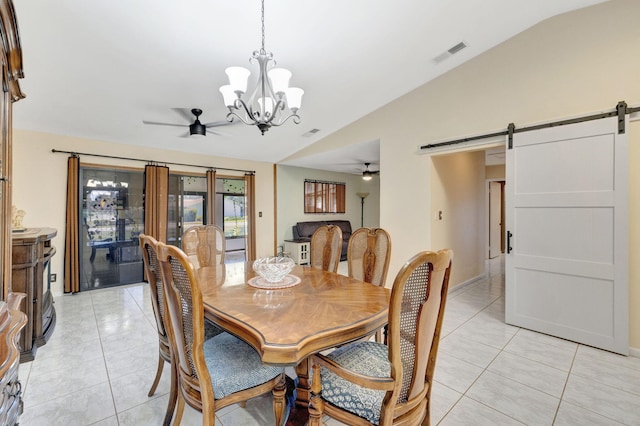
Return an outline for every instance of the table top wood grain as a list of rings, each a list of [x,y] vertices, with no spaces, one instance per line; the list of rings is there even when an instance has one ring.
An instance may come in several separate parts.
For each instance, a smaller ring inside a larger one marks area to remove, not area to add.
[[[260,354],[264,363],[279,365],[295,365],[306,359],[311,354],[355,340],[371,334],[385,325],[387,321],[390,290],[341,275],[305,266],[295,266],[290,274],[301,278],[301,283],[293,287],[278,289],[261,289],[250,286],[247,281],[256,275],[249,262],[198,269],[198,275],[203,297],[205,317],[252,345]]]

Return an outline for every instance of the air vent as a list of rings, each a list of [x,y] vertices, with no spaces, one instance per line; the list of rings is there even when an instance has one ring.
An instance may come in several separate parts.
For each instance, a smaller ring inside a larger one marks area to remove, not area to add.
[[[461,42],[456,45],[449,49],[448,48],[448,53],[450,53],[452,55],[458,52],[467,47],[467,45],[463,42]]]
[[[461,42],[457,44],[450,48],[446,51],[433,58],[433,62],[437,64],[441,63],[442,62],[451,56],[459,52],[468,46],[465,42]]]
[[[309,137],[320,131],[320,129],[314,128],[307,132],[302,135],[304,137]]]

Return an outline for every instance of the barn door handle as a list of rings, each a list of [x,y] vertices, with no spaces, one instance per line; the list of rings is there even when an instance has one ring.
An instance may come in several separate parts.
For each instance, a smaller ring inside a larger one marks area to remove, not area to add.
[[[509,253],[512,251],[511,240],[511,239],[513,235],[510,231],[507,231],[507,253]]]

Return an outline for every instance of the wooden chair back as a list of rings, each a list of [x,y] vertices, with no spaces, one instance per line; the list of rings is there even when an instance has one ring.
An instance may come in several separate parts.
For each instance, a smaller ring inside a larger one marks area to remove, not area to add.
[[[310,263],[312,267],[335,273],[337,270],[341,255],[342,245],[342,232],[340,227],[333,225],[325,225],[318,228],[312,236],[310,247]]]
[[[148,393],[148,396],[153,396],[156,390],[162,375],[164,367],[164,362],[171,364],[171,352],[169,339],[165,325],[167,320],[164,291],[164,287],[162,283],[162,276],[158,260],[157,251],[158,242],[153,237],[141,234],[139,238],[142,251],[143,263],[145,275],[149,284],[152,306],[154,314],[159,343],[158,360],[158,364],[155,378]],[[171,390],[168,404],[165,416],[165,424],[169,422],[172,416],[175,406],[176,400],[176,375],[172,366],[171,373]]]
[[[182,249],[187,255],[196,268],[224,264],[226,245],[224,234],[221,228],[214,225],[196,225],[187,229],[182,236]]]
[[[158,259],[163,279],[164,291],[168,316],[167,323],[167,329],[178,377],[178,390],[190,406],[204,413],[214,413],[214,396],[210,377],[205,361],[203,348],[204,338],[204,310],[201,293],[193,266],[184,252],[176,247],[158,243]]]
[[[363,281],[371,283],[384,288],[389,265],[391,250],[391,240],[388,232],[380,228],[358,228],[351,236],[348,243],[348,276]]]
[[[161,350],[165,347],[167,355],[169,353],[169,345],[168,336],[165,327],[165,311],[162,278],[159,266],[157,254],[157,246],[158,242],[153,237],[142,234],[139,237],[143,260],[143,265],[146,277],[150,287],[151,298]]]
[[[388,335],[389,358],[393,366],[392,375],[395,380],[394,398],[382,410],[380,424],[391,424],[400,408],[403,412],[413,412],[416,418],[427,415],[427,423],[430,410],[430,398],[443,318],[445,309],[453,252],[447,249],[436,252],[422,252],[413,257],[399,272],[393,285],[390,303]]]

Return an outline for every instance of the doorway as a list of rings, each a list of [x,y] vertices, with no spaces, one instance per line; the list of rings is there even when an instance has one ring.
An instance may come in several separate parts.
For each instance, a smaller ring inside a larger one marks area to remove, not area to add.
[[[488,244],[487,251],[487,259],[493,259],[503,254],[505,249],[504,238],[505,233],[504,228],[504,217],[505,213],[504,206],[504,194],[505,180],[499,180],[489,179],[487,182],[487,216],[488,220],[487,227],[487,240]]]

